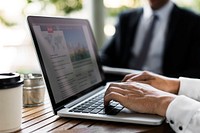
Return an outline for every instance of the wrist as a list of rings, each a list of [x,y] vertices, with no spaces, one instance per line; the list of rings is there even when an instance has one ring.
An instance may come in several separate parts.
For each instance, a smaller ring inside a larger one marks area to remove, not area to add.
[[[161,96],[159,100],[160,101],[158,107],[157,112],[158,110],[157,114],[161,116],[166,116],[166,112],[170,103],[176,98],[176,95],[172,95],[174,94],[167,96]]]
[[[169,87],[170,91],[169,92],[174,94],[178,94],[180,86],[180,80],[175,78],[170,78],[169,82],[170,80],[169,84],[170,84],[169,86],[170,88]]]

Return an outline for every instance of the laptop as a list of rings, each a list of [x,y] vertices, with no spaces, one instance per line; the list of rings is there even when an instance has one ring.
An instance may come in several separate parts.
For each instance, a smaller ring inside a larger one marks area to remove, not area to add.
[[[80,19],[59,17],[37,16],[28,16],[27,19],[37,55],[41,68],[54,113],[61,117],[77,118],[86,119],[109,121],[129,123],[152,125],[159,125],[163,122],[164,118],[157,115],[143,114],[131,111],[124,107],[119,103],[115,101],[111,101],[109,106],[105,109],[103,103],[104,93],[109,84],[105,82],[104,72],[103,71],[98,54],[97,47],[89,22],[85,19]]]

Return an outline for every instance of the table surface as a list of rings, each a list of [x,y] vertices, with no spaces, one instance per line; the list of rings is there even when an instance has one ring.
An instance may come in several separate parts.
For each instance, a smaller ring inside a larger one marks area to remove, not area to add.
[[[45,96],[44,104],[40,106],[36,107],[27,107],[22,109],[22,123],[21,128],[18,132],[22,133],[37,132],[56,132],[61,133],[59,132],[86,133],[97,132],[97,133],[101,132],[106,133],[113,133],[111,132],[117,133],[126,132],[130,133],[137,132],[160,133],[168,133],[173,132],[169,125],[165,122],[162,125],[158,126],[139,125],[135,124],[131,124],[116,122],[110,122],[91,120],[77,119],[69,118],[65,118],[54,115],[51,106],[48,96],[46,98]]]

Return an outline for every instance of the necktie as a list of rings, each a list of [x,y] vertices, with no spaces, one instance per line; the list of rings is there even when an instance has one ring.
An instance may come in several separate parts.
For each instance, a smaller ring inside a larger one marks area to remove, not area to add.
[[[143,66],[146,60],[150,46],[151,43],[153,38],[153,33],[156,22],[158,18],[158,16],[157,15],[153,15],[153,18],[150,24],[148,29],[147,30],[146,34],[144,38],[142,46],[139,54],[138,57],[136,57],[134,68],[137,69],[141,69]]]

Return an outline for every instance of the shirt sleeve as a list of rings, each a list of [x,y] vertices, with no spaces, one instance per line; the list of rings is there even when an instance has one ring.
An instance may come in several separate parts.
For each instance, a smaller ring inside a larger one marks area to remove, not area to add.
[[[178,95],[184,95],[191,98],[196,100],[199,101],[200,101],[200,79],[186,78],[181,77],[179,78],[180,80],[180,86]]]
[[[197,101],[182,95],[181,96],[177,96],[169,105],[167,110],[166,115],[167,120],[174,131],[178,133],[198,133],[200,130],[200,103]]]
[[[191,133],[196,133],[200,131],[200,102],[197,101],[200,101],[200,81],[199,79],[195,79],[187,78],[180,77],[180,86],[178,96],[172,101],[168,107],[166,114],[167,119],[170,125],[173,129],[175,131],[179,133],[184,133],[182,132]]]

